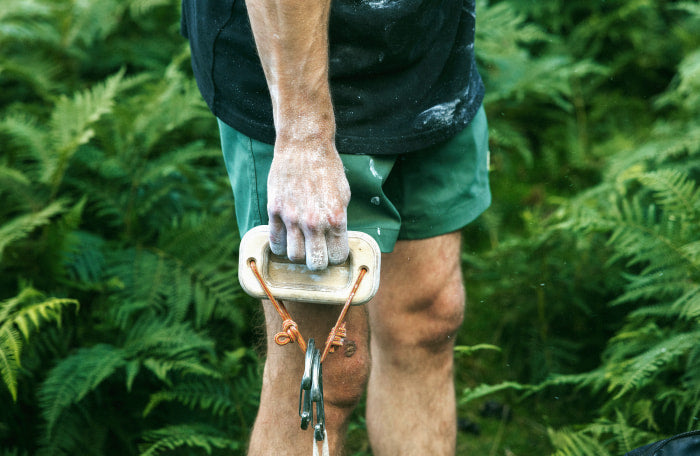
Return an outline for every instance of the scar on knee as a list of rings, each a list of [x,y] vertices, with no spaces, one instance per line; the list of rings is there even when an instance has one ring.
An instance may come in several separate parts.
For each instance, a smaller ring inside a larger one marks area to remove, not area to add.
[[[356,341],[348,340],[344,340],[343,346],[344,348],[344,353],[345,357],[351,357],[355,354],[357,350],[357,346],[355,342]]]

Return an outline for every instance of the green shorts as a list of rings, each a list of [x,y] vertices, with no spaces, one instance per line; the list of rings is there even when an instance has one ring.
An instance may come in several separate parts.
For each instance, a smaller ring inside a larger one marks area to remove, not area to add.
[[[491,203],[488,173],[488,136],[486,116],[482,107],[468,127],[450,140],[426,149],[399,155],[341,155],[351,189],[351,199],[348,209],[348,229],[367,233],[375,239],[383,252],[392,252],[396,240],[428,238],[458,230],[477,218]],[[273,155],[273,146],[250,138],[219,121],[222,146],[226,167],[233,189],[237,220],[241,235],[255,226],[268,223],[267,206],[267,177]]]

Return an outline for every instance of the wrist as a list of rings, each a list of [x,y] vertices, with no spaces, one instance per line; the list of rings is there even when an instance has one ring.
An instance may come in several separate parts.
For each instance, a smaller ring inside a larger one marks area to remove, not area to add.
[[[330,145],[334,146],[336,125],[332,105],[328,103],[301,103],[291,103],[286,107],[275,112],[274,120],[276,132],[276,141],[278,145],[291,144],[296,144],[307,147],[313,145],[317,146]]]

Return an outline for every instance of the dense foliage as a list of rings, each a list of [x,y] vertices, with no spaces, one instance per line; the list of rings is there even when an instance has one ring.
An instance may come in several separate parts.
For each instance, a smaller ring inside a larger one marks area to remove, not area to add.
[[[203,104],[190,73],[187,45],[178,34],[178,0],[3,0],[0,16],[0,454],[152,455],[157,454],[243,454],[260,387],[257,304],[242,293],[236,279],[238,237],[228,182],[219,156],[216,123]],[[484,420],[482,437],[460,435],[460,453],[498,454],[617,455],[649,441],[700,426],[700,34],[700,6],[697,2],[655,0],[575,1],[479,0],[478,53],[488,93],[494,206],[465,232],[464,264],[471,303],[457,356],[461,415],[472,416],[484,402],[495,399],[508,405],[493,430]],[[368,454],[360,415],[351,426],[350,446],[356,454]],[[475,349],[492,343],[501,353]]]

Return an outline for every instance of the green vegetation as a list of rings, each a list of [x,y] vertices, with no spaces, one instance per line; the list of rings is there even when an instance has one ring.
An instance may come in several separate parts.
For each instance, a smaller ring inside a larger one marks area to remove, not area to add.
[[[219,154],[216,124],[204,105],[190,73],[187,45],[178,34],[178,0],[112,0],[85,2],[62,0],[5,0],[0,16],[0,455],[76,455],[243,454],[259,396],[259,307],[239,289],[236,278],[238,240],[228,182]],[[650,441],[700,426],[700,34],[700,8],[697,2],[655,0],[571,1],[479,0],[478,57],[487,86],[486,105],[491,128],[493,207],[465,232],[464,264],[470,303],[457,357],[460,415],[479,424],[482,435],[459,434],[459,454],[510,455],[618,455]],[[348,440],[355,455],[370,454],[359,410]],[[495,417],[480,417],[480,410],[497,401]]]

